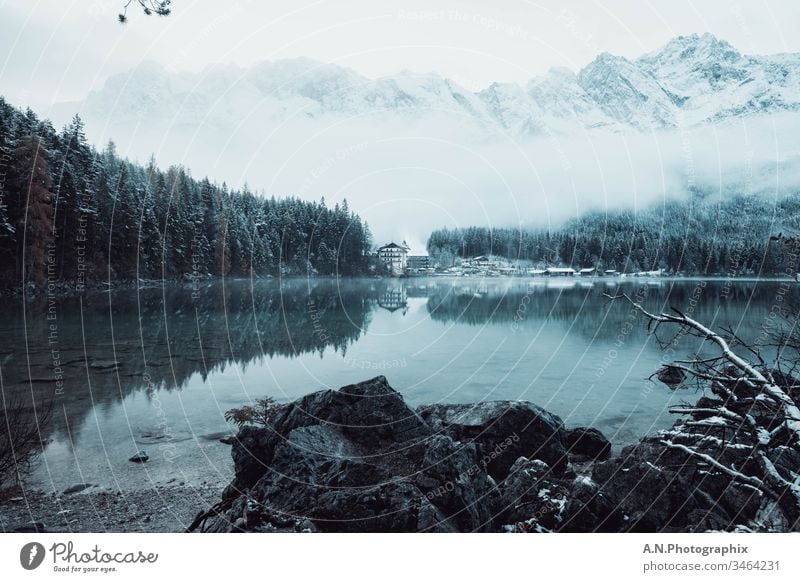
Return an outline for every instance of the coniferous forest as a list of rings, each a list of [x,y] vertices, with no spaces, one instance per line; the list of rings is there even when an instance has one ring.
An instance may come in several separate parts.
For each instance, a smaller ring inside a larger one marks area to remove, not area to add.
[[[695,192],[686,200],[673,200],[636,212],[629,210],[590,212],[554,230],[474,227],[436,230],[430,235],[427,245],[429,253],[445,266],[458,258],[491,255],[545,265],[569,265],[575,268],[592,267],[617,270],[626,273],[663,269],[670,274],[700,275],[778,275],[786,270],[787,254],[781,246],[770,242],[769,237],[783,231],[795,232],[800,225],[800,194],[792,194],[777,201],[754,195],[738,195],[716,203],[707,195]]]
[[[19,111],[0,97],[0,288],[10,288],[32,283],[39,285],[55,281],[76,283],[78,288],[93,282],[219,276],[242,277],[288,274],[352,275],[366,272],[371,238],[367,224],[344,203],[330,208],[323,201],[312,202],[291,198],[266,198],[244,188],[237,191],[205,179],[196,179],[183,167],[158,168],[153,158],[145,166],[119,157],[112,141],[100,152],[88,143],[79,116],[58,132],[49,121],[39,119],[31,110]]]

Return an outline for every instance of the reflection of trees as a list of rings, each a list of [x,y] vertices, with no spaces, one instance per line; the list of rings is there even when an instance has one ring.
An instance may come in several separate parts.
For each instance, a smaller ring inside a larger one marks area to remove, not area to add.
[[[7,310],[0,339],[0,363],[5,391],[43,400],[52,398],[57,361],[63,371],[63,394],[56,397],[55,407],[65,406],[68,416],[83,416],[96,406],[101,411],[137,389],[153,394],[155,390],[180,388],[197,372],[203,376],[232,364],[243,366],[258,358],[321,352],[327,347],[343,352],[367,328],[377,289],[350,283],[321,280],[310,283],[303,281],[284,282],[282,290],[276,282],[259,282],[252,289],[250,281],[229,281],[203,286],[193,294],[191,288],[150,288],[137,291],[127,290],[84,297],[82,303],[76,298],[65,298],[55,305],[56,320],[47,320],[49,306],[46,299],[26,305],[27,326],[23,322],[21,310]],[[64,414],[54,414],[56,428],[64,429]],[[55,321],[56,333],[48,327]]]
[[[630,341],[644,341],[645,327],[632,316],[629,305],[609,304],[601,296],[604,290],[613,291],[619,281],[600,282],[592,287],[530,285],[531,280],[454,281],[443,279],[410,279],[406,281],[368,280],[344,280],[284,281],[282,290],[277,281],[258,282],[252,290],[250,281],[203,284],[193,297],[191,287],[127,290],[60,300],[55,306],[57,332],[52,345],[47,298],[25,305],[25,320],[20,303],[0,305],[0,377],[5,392],[49,402],[55,389],[53,349],[57,351],[64,378],[63,394],[55,398],[53,424],[58,431],[66,430],[62,405],[71,424],[77,422],[94,408],[100,413],[137,389],[149,394],[184,386],[195,373],[204,376],[229,365],[243,366],[263,357],[291,357],[332,348],[343,353],[370,324],[371,315],[387,296],[425,297],[432,320],[477,325],[492,323],[531,329],[553,321],[591,341],[613,341],[622,334]],[[762,332],[776,306],[777,284],[708,282],[697,296],[697,286],[688,281],[674,287],[667,280],[655,287],[636,281],[622,284],[622,289],[634,298],[641,289],[647,309],[660,312],[674,307],[716,326],[743,324],[737,334],[746,339]],[[793,285],[782,297],[785,305],[797,292]],[[689,337],[674,347],[686,347]]]
[[[645,282],[599,282],[591,287],[578,284],[554,287],[523,282],[514,285],[485,283],[442,285],[429,288],[428,310],[432,319],[447,322],[455,321],[471,325],[484,325],[488,322],[510,324],[516,322],[520,327],[541,325],[545,320],[567,323],[572,331],[594,339],[609,339],[617,336],[622,328],[631,320],[630,307],[620,304],[609,304],[601,294],[618,286],[630,295],[640,293],[646,306],[655,310],[675,308],[690,311],[709,321],[715,320],[725,325],[735,325],[741,320],[745,327],[751,327],[750,333],[760,333],[759,326],[769,319],[771,306],[775,303],[776,283],[730,282],[718,281],[694,284],[690,281],[674,285],[666,280],[655,286]],[[643,338],[647,335],[641,325],[635,325],[624,335]],[[790,293],[797,296],[797,289],[792,288]]]

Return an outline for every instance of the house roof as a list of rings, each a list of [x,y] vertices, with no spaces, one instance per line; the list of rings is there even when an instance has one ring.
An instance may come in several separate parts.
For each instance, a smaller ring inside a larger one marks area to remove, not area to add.
[[[545,271],[550,272],[575,272],[575,270],[571,268],[549,268]]]
[[[588,273],[596,271],[596,268],[592,268],[594,267],[590,268],[584,268],[580,269],[580,272],[583,273]]]
[[[399,245],[393,242],[392,242],[385,245],[384,245],[378,249],[379,251],[385,249],[393,249],[395,248],[403,250],[409,250],[407,248],[401,245]]]

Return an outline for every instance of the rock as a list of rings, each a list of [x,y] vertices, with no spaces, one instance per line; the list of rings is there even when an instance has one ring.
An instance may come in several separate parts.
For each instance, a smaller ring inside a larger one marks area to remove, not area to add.
[[[611,443],[601,432],[593,428],[581,428],[568,429],[565,433],[564,440],[569,453],[589,458],[593,460],[600,460],[608,458],[611,452]]]
[[[558,531],[565,532],[618,532],[624,527],[625,521],[624,515],[604,491],[589,476],[577,476],[568,487],[569,492],[568,499]]]
[[[558,473],[566,467],[567,459],[563,439],[563,423],[560,418],[528,402],[514,401],[496,401],[473,404],[439,404],[419,407],[418,412],[434,431],[449,436],[457,442],[476,442],[483,463],[492,477],[498,481],[505,479],[513,463],[521,456],[544,461]]]
[[[320,531],[486,531],[491,529],[496,491],[494,482],[486,471],[476,444],[457,442],[447,435],[435,435],[428,425],[381,376],[337,391],[326,390],[309,395],[284,408],[269,427],[243,427],[232,445],[235,477],[222,496],[233,501],[235,507],[244,499],[277,515],[289,515],[308,520]],[[224,523],[214,522],[215,532],[227,528],[253,530],[250,522],[237,524],[236,509],[226,512],[232,518]],[[258,523],[275,523],[272,515],[265,515]]]
[[[678,421],[671,429],[648,436],[611,459],[609,442],[596,428],[565,429],[560,419],[527,402],[486,402],[473,405],[430,405],[412,411],[382,376],[359,384],[312,393],[281,409],[269,427],[243,426],[231,445],[235,474],[213,516],[206,520],[203,531],[442,532],[501,531],[536,532],[625,532],[754,531],[798,529],[788,495],[777,504],[767,495],[732,479],[707,458],[752,476],[765,469],[753,458],[746,431],[722,436],[720,423],[704,412]],[[795,478],[800,462],[797,445],[777,430],[762,447],[775,471],[788,481]],[[756,419],[768,413],[764,398],[744,403]],[[711,409],[721,406],[718,399],[700,399],[698,406]],[[675,445],[691,445],[701,456],[691,455]],[[761,424],[771,426],[769,417]]]
[[[494,506],[497,496],[497,492],[494,480],[487,474],[483,465],[480,461],[476,445],[472,443],[457,443],[449,437],[442,435],[435,435],[426,441],[421,470],[414,481],[430,502],[450,521],[455,531],[484,531],[494,518]]]
[[[698,400],[695,405],[696,408],[711,409],[715,409],[724,404],[723,400],[715,398],[711,398],[706,396],[701,396]],[[699,420],[711,417],[716,414],[712,412],[699,412],[691,414],[694,419]]]
[[[341,429],[326,424],[296,428],[275,448],[270,469],[251,489],[250,496],[280,514],[302,516],[312,521],[321,531],[388,532],[481,530],[491,519],[490,494],[492,483],[479,467],[473,475],[469,470],[478,464],[474,448],[465,450],[447,437],[433,437],[420,452],[415,448],[401,454],[366,450],[345,437]]]
[[[553,487],[553,475],[549,466],[541,460],[531,460],[521,456],[512,466],[507,477],[500,486],[501,502],[499,509],[500,521],[507,524],[515,524],[523,522],[528,522],[525,529],[538,530],[551,529],[541,525],[541,518],[548,510],[542,510],[543,501],[539,494],[541,487]]]
[[[406,405],[401,395],[390,387],[385,377],[379,376],[371,380],[344,387],[337,391],[328,390],[311,394],[284,409],[284,413],[276,419],[275,424],[279,429],[294,428],[322,422],[338,425],[350,441],[398,449],[410,440],[419,439],[429,435],[430,429],[415,411]]]
[[[720,524],[725,524],[725,529],[733,528],[737,523],[746,524],[754,519],[758,504],[752,490],[733,483],[729,476],[691,458],[685,452],[667,447],[657,438],[644,438],[639,444],[625,448],[618,458],[596,464],[593,470],[593,476],[609,499],[627,518],[621,526],[621,531],[647,532],[670,532],[701,531],[705,528],[718,529]],[[743,466],[747,461],[748,450],[744,449],[719,449],[711,446],[700,451],[720,462]],[[745,497],[752,498],[754,502],[744,503]],[[702,522],[697,518],[705,515]]]
[[[686,375],[684,371],[674,366],[664,365],[656,374],[658,380],[670,387],[674,389],[680,386],[684,382]]]
[[[236,475],[235,488],[240,490],[252,486],[266,471],[272,460],[272,454],[277,444],[291,431],[302,427],[323,424],[334,426],[339,429],[343,437],[355,444],[361,444],[386,452],[402,449],[411,441],[420,440],[431,434],[430,429],[417,413],[406,405],[401,395],[390,387],[385,377],[380,376],[362,383],[343,387],[339,391],[325,390],[308,395],[280,410],[270,427],[245,426],[240,431],[232,449]]]
[[[67,488],[62,492],[64,495],[68,495],[80,492],[85,490],[93,486],[92,484],[84,483],[80,484],[77,484]]]
[[[225,436],[218,439],[220,443],[222,443],[228,445],[233,445],[236,440],[236,437],[232,435],[228,436]]]
[[[129,457],[129,461],[136,463],[146,463],[149,459],[149,455],[144,451],[138,451],[135,455],[130,458]]]

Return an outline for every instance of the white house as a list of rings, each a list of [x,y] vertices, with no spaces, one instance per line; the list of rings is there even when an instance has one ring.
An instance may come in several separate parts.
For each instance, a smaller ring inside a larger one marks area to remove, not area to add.
[[[377,251],[377,257],[385,263],[392,275],[399,276],[404,274],[408,266],[408,259],[409,247],[404,244],[400,245],[392,242],[380,247]]]

